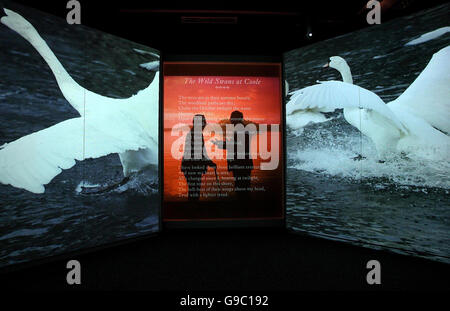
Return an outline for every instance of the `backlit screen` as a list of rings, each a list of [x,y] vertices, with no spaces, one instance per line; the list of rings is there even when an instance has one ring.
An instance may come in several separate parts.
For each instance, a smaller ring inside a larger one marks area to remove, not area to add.
[[[283,214],[282,209],[283,177],[282,145],[281,64],[273,63],[164,62],[164,209],[163,214],[164,220],[217,220],[281,218]]]

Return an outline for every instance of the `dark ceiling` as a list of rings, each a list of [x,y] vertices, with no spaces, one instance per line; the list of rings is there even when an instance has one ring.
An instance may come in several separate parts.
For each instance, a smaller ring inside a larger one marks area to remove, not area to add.
[[[366,21],[366,15],[368,11],[365,7],[367,0],[343,1],[299,1],[287,1],[277,0],[268,2],[231,1],[222,2],[218,1],[139,1],[129,0],[116,3],[112,1],[92,1],[80,0],[82,24],[143,44],[156,48],[166,53],[211,54],[276,54],[321,40],[369,26]],[[382,22],[400,16],[445,2],[441,0],[382,0]],[[20,1],[15,1],[61,17],[67,14],[66,1],[59,1],[59,6],[53,2],[47,3],[43,1]]]

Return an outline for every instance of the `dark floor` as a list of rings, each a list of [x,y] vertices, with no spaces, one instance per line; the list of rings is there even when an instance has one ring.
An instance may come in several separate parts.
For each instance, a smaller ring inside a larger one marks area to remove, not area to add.
[[[88,253],[70,258],[64,258],[0,275],[0,284],[10,290],[46,290],[75,289],[66,284],[66,262],[70,259],[76,259],[80,261],[82,269],[82,283],[76,289],[129,290],[324,290],[449,290],[450,265],[427,260],[356,247],[343,243],[302,236],[284,231],[258,230],[205,230],[199,230],[165,232],[157,236],[123,245]],[[372,259],[376,259],[381,263],[382,285],[366,285],[366,263]]]

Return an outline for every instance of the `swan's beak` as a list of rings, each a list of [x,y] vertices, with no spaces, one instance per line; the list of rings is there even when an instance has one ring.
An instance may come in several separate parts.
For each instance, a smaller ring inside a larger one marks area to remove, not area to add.
[[[329,67],[329,63],[326,63],[326,64],[321,67],[323,68],[328,68]]]

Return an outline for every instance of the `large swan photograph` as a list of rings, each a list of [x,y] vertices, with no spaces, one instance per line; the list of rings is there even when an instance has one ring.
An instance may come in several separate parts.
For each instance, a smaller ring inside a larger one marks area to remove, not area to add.
[[[0,110],[0,248],[0,267],[84,248],[89,248],[158,231],[159,222],[158,165],[159,55],[157,50],[80,25],[69,25],[65,20],[17,4],[8,4],[8,8],[0,8]]]
[[[291,51],[284,54],[285,78],[290,89],[286,97],[287,146],[288,150],[287,189],[287,213],[289,226],[299,232],[395,252],[450,262],[450,206],[449,202],[450,178],[450,33],[449,3],[424,11]]]

